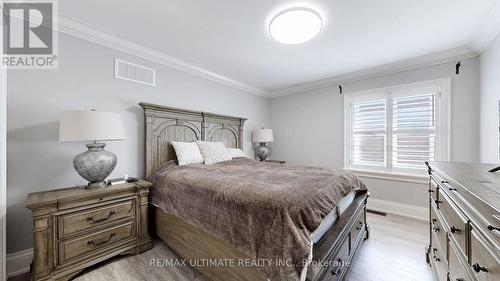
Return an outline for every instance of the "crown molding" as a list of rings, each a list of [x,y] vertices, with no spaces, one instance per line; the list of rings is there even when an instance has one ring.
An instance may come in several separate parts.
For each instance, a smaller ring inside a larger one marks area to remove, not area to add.
[[[58,25],[56,29],[61,32],[110,48],[147,60],[164,65],[171,68],[200,77],[236,89],[249,93],[265,97],[268,97],[267,92],[257,88],[232,79],[208,70],[188,63],[174,58],[156,50],[143,46],[92,26],[78,22],[62,15],[58,15]]]
[[[469,46],[477,52],[479,53],[483,52],[496,37],[500,31],[500,1],[497,1],[493,9],[490,10],[489,14],[485,18],[478,29]]]
[[[446,63],[470,58],[477,57],[479,54],[467,47],[462,47],[441,52],[405,60],[352,72],[314,81],[275,91],[270,92],[270,98],[274,98],[282,96],[290,95],[336,86],[342,83],[348,83],[397,73]]]
[[[274,91],[267,91],[235,80],[222,75],[171,57],[161,52],[130,41],[113,34],[108,31],[86,24],[77,21],[58,14],[58,23],[57,30],[64,33],[125,53],[147,60],[196,76],[245,92],[269,98],[295,94],[334,86],[338,84],[362,80],[396,73],[478,56],[489,44],[500,30],[500,1],[483,22],[471,43],[463,47],[423,56],[365,69],[297,85]]]

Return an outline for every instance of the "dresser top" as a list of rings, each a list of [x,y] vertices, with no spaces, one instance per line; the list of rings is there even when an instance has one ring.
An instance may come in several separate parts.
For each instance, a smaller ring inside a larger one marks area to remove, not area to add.
[[[490,164],[467,163],[453,162],[431,162],[430,166],[435,172],[444,177],[452,184],[457,184],[475,196],[482,201],[498,211],[500,211],[500,171],[495,173],[487,172],[498,165]]]
[[[56,202],[63,200],[85,199],[91,197],[102,197],[125,192],[133,192],[138,187],[148,188],[152,186],[152,183],[140,179],[137,183],[128,183],[111,186],[90,189],[86,189],[82,187],[71,187],[32,193],[29,194],[26,202],[26,207],[31,209],[34,207],[58,203]]]

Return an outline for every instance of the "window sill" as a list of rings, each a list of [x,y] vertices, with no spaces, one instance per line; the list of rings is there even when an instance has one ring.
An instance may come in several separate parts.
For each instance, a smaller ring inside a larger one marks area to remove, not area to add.
[[[393,173],[381,172],[371,171],[359,169],[345,168],[345,170],[352,172],[358,176],[364,178],[368,178],[386,180],[405,182],[411,183],[424,184],[428,184],[428,177],[423,175],[415,175],[409,174]]]

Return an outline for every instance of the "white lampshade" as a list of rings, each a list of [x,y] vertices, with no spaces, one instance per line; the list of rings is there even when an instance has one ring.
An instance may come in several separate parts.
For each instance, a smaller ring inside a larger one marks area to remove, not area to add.
[[[126,135],[122,118],[120,114],[111,112],[85,111],[67,111],[60,114],[59,129],[59,141],[104,141],[121,140],[126,139]]]
[[[266,143],[274,141],[272,129],[268,129],[260,128],[259,129],[255,129],[253,130],[252,139],[253,142],[261,143],[262,142]]]

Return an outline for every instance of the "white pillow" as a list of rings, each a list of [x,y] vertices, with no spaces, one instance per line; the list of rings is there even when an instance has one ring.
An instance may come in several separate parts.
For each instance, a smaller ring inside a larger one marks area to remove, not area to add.
[[[232,160],[232,157],[230,153],[226,148],[222,142],[215,142],[197,141],[197,143],[205,164],[210,164],[217,163],[225,161]]]
[[[203,158],[201,154],[197,144],[194,142],[179,142],[173,141],[171,142],[174,148],[176,153],[179,166],[190,164],[196,164],[203,163]]]
[[[233,159],[234,158],[249,158],[247,154],[242,150],[238,148],[227,148],[227,149],[230,153]]]

